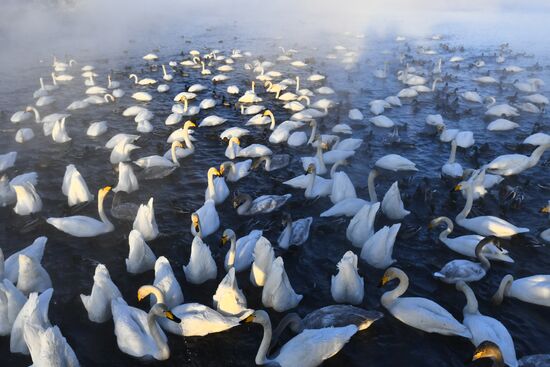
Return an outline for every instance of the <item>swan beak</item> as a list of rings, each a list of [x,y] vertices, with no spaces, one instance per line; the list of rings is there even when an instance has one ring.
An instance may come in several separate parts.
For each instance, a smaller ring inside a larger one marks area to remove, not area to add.
[[[389,277],[388,277],[384,275],[381,279],[378,285],[379,288],[383,287],[386,284],[390,281]]]
[[[268,116],[272,113],[271,112],[270,110],[266,110],[265,112],[264,110],[263,116]]]
[[[252,314],[250,315],[244,319],[240,321],[240,324],[249,323],[253,322],[254,320],[254,314]]]
[[[457,184],[454,189],[454,191],[460,191],[462,190],[462,186],[461,184]]]
[[[143,300],[146,296],[144,293],[140,288],[138,291],[137,298],[139,302]]]
[[[543,213],[550,213],[550,205],[548,205],[540,209],[540,212]]]
[[[176,323],[181,323],[181,319],[177,317],[170,311],[165,311],[164,314],[166,318]]]
[[[221,246],[227,245],[226,244],[228,241],[228,237],[224,235],[223,237],[222,235],[220,242]]]
[[[472,358],[472,362],[482,358],[484,358],[484,353],[481,351],[476,351]]]
[[[220,176],[223,176],[225,171],[225,169],[223,165],[221,165],[219,170],[218,172]]]

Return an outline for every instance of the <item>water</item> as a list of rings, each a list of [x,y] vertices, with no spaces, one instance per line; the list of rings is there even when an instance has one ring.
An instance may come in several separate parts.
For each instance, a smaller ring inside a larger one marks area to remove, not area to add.
[[[184,70],[190,75],[184,78],[175,73],[167,95],[135,85],[125,76],[132,72],[160,79],[162,70],[152,71],[140,57],[151,50],[138,43],[128,45],[128,52],[105,58],[84,58],[97,52],[81,50],[79,67],[89,62],[103,77],[111,70],[127,94],[117,102],[71,112],[67,125],[72,142],[57,145],[40,133],[42,127],[30,122],[22,124],[35,130],[36,139],[21,146],[12,140],[19,126],[9,123],[10,114],[30,103],[40,75],[49,75],[49,61],[18,74],[3,70],[0,108],[5,112],[1,121],[0,152],[19,151],[16,169],[9,171],[10,176],[34,170],[39,174],[38,189],[45,207],[29,232],[22,231],[30,219],[16,216],[9,207],[0,210],[0,240],[7,256],[44,234],[49,238],[42,264],[51,276],[55,290],[49,313],[52,324],[58,325],[83,365],[136,366],[136,360],[118,351],[111,321],[99,325],[89,321],[78,294],[90,294],[95,266],[103,262],[129,304],[147,310],[148,302],[138,304],[135,293],[140,285],[153,283],[153,272],[133,276],[126,272],[124,260],[128,253],[127,237],[132,224],[115,220],[116,232],[89,239],[69,237],[45,223],[45,218],[70,214],[60,188],[66,164],[75,164],[92,191],[107,184],[116,184],[117,176],[108,162],[109,152],[103,146],[109,138],[119,132],[135,132],[135,122],[121,115],[122,110],[134,102],[129,96],[137,90],[148,90],[155,98],[146,106],[155,113],[153,133],[141,136],[133,158],[162,153],[168,148],[164,141],[174,128],[163,125],[175,94],[194,83],[203,83],[210,89],[199,94],[198,100],[212,96],[212,89],[234,102],[236,98],[225,95],[228,82],[216,85],[193,69]],[[394,250],[395,263],[409,275],[411,282],[407,295],[433,298],[461,321],[465,300],[462,293],[433,279],[431,274],[451,259],[460,258],[437,241],[438,231],[428,231],[427,223],[439,214],[454,217],[464,206],[464,198],[449,193],[454,184],[440,180],[440,168],[447,160],[451,146],[423,133],[426,115],[441,112],[448,126],[474,131],[477,146],[487,144],[479,153],[479,163],[486,163],[496,156],[512,152],[508,145],[520,143],[539,121],[544,131],[549,132],[548,117],[525,113],[515,120],[521,127],[509,133],[487,132],[482,107],[473,107],[470,116],[462,114],[468,106],[460,104],[461,116],[449,116],[436,109],[433,92],[419,96],[416,108],[406,101],[403,107],[389,110],[385,115],[408,127],[400,131],[401,139],[412,144],[388,146],[382,141],[391,131],[370,126],[367,102],[395,94],[403,87],[393,76],[399,68],[397,55],[406,47],[389,39],[343,37],[329,34],[320,42],[291,45],[300,50],[297,59],[315,58],[311,67],[301,71],[279,63],[273,68],[291,76],[319,72],[328,76],[326,83],[337,91],[335,98],[342,104],[319,123],[326,134],[337,121],[351,123],[355,136],[366,140],[345,170],[356,185],[359,197],[367,198],[366,177],[377,158],[389,153],[401,154],[416,163],[420,171],[411,178],[385,175],[376,182],[379,198],[396,179],[400,179],[400,188],[406,207],[413,212],[403,220],[402,228],[422,228],[414,236],[399,235]],[[155,197],[155,212],[161,235],[149,244],[157,256],[167,256],[183,289],[186,302],[199,302],[211,306],[214,292],[224,274],[222,265],[226,250],[217,245],[224,228],[233,228],[239,237],[254,229],[264,229],[264,234],[274,245],[280,231],[281,212],[250,218],[237,216],[229,200],[217,207],[222,225],[219,231],[207,239],[218,265],[218,279],[198,286],[187,283],[181,267],[189,260],[191,240],[189,214],[203,204],[207,168],[223,163],[225,146],[217,137],[228,126],[241,126],[247,119],[236,110],[218,105],[214,110],[203,111],[193,119],[197,121],[213,113],[229,120],[219,127],[196,129],[196,153],[181,161],[181,167],[165,180],[140,182],[140,190],[126,199],[143,204],[151,197]],[[550,182],[547,153],[538,165],[518,177],[507,178],[503,184],[521,187],[526,198],[518,209],[500,207],[497,191],[493,191],[482,201],[475,202],[474,212],[501,216],[517,225],[530,227],[531,235],[513,240],[508,246],[515,264],[494,263],[487,277],[473,285],[482,313],[500,319],[513,336],[518,356],[549,352],[547,341],[550,336],[550,310],[509,299],[497,308],[488,302],[503,276],[509,273],[517,277],[548,273],[550,262],[548,247],[536,245],[536,235],[548,226],[548,218],[538,213],[550,194],[536,185]],[[331,303],[330,276],[336,273],[336,264],[352,246],[344,237],[348,220],[318,218],[318,214],[332,205],[327,197],[313,202],[303,200],[303,192],[285,187],[281,182],[302,173],[299,157],[314,155],[312,148],[291,149],[285,146],[271,146],[275,153],[290,153],[293,157],[290,167],[269,174],[259,170],[236,184],[229,184],[230,189],[252,195],[293,193],[293,198],[285,208],[296,218],[314,216],[310,239],[302,248],[281,253],[293,288],[305,297],[295,310],[302,315]],[[349,344],[335,357],[326,362],[325,366],[392,366],[406,364],[412,366],[463,366],[474,350],[466,339],[427,334],[407,327],[386,313],[386,317],[352,338]],[[227,332],[196,338],[169,337],[171,359],[151,365],[180,366],[251,366],[262,335],[259,325],[237,327]],[[187,45],[175,37],[162,42],[159,63],[181,58],[179,51],[215,47],[227,54],[238,46],[273,61],[280,42],[272,39],[222,36],[222,28],[197,33]],[[478,89],[483,96],[494,95],[500,102],[515,93],[512,87],[499,88],[474,85],[471,75],[480,73],[465,67],[453,70],[447,62],[443,68],[457,78],[449,82],[449,91]],[[482,53],[492,55],[498,44],[497,37],[470,44],[467,36],[447,33],[444,42],[466,46],[464,66],[478,59]],[[366,280],[365,298],[360,307],[382,310],[379,300],[384,291],[375,287],[383,272],[360,263],[360,273]],[[61,110],[73,100],[83,98],[85,89],[75,68],[71,70],[76,80],[56,93],[58,100],[54,108],[40,110],[45,114]],[[453,55],[438,48],[440,42],[421,39],[410,43],[415,59],[429,60],[448,59]],[[337,44],[358,49],[358,62],[346,71],[339,60],[327,60],[325,56]],[[9,353],[9,338],[0,338],[0,364],[25,367],[32,361],[27,357]],[[262,308],[260,290],[250,285],[247,271],[237,276],[251,308]],[[237,61],[229,83],[238,85],[242,92],[248,88],[252,75],[241,68],[245,61]],[[90,121],[108,120],[110,127],[108,133],[96,139],[84,135]],[[547,66],[546,55],[509,58],[507,63],[527,67],[538,61]],[[279,103],[261,95],[280,123],[291,115]],[[269,131],[251,126],[252,135],[241,144],[264,143]],[[377,81],[370,72],[390,60],[390,78]],[[352,107],[361,109],[367,118],[362,122],[348,122],[347,111]],[[472,167],[471,152],[458,149],[457,160],[465,167]],[[435,56],[418,55],[413,48],[421,43],[440,52]],[[415,193],[427,184],[435,194],[428,204]],[[523,72],[519,78],[533,74],[549,83],[548,67],[539,72]],[[95,202],[82,209],[79,214],[97,217]],[[493,57],[485,57],[486,70],[498,70]],[[377,217],[376,228],[389,223],[384,217]],[[274,324],[283,315],[269,311]],[[457,227],[453,236],[467,233]],[[505,81],[512,82],[517,76],[511,75]],[[389,56],[379,52],[387,48]],[[306,88],[318,87],[308,82]]]

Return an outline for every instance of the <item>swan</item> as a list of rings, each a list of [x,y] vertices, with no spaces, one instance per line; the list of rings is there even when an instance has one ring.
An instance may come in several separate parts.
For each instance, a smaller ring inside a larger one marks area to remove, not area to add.
[[[507,275],[502,279],[497,291],[492,298],[492,302],[497,305],[501,304],[505,296],[518,299],[524,302],[530,303],[543,306],[550,307],[550,275],[535,275],[514,280],[513,275]]]
[[[270,143],[274,144],[278,144],[286,142],[289,140],[290,134],[293,130],[300,128],[305,124],[300,121],[287,120],[281,123],[271,134],[268,139]],[[291,143],[287,143],[291,146],[296,146],[296,142]]]
[[[10,256],[4,261],[2,263],[4,266],[4,274],[5,278],[9,280],[12,284],[16,283],[19,276],[19,256],[22,255],[32,258],[38,263],[40,263],[42,259],[45,247],[47,241],[47,237],[42,236],[35,239],[32,244],[15,253]]]
[[[226,275],[219,284],[213,297],[213,303],[216,308],[216,310],[225,316],[241,315],[248,311],[246,298],[241,289],[239,289],[235,275],[235,268],[231,267],[228,271]]]
[[[254,286],[259,287],[263,287],[267,279],[270,270],[274,260],[274,251],[269,241],[263,237],[256,243],[253,254],[253,258],[254,260],[251,266],[250,277],[250,281]]]
[[[550,242],[550,229],[547,229],[540,233],[540,236],[544,241],[549,242]],[[548,205],[540,209],[540,212],[543,213],[550,213],[550,201],[549,199]]]
[[[134,173],[132,166],[129,163],[119,162],[118,167],[118,181],[117,186],[113,188],[114,193],[121,191],[128,193],[131,193],[139,189],[139,183],[137,178]]]
[[[461,97],[465,100],[469,102],[482,104],[483,103],[483,99],[482,98],[477,91],[466,91],[461,94]]]
[[[120,139],[116,145],[112,149],[110,156],[110,161],[112,165],[117,164],[121,162],[126,162],[131,160],[130,155],[133,150],[141,148],[131,143],[132,139],[128,138],[126,139]]]
[[[244,95],[241,96],[238,100],[239,103],[258,103],[262,101],[262,98],[258,97],[255,92],[255,83],[253,80],[251,83],[251,90],[247,90]]]
[[[266,109],[266,107],[262,105],[253,105],[245,107],[244,105],[240,105],[241,109],[240,110],[242,115],[256,115],[260,113],[264,110]]]
[[[404,205],[402,201],[398,186],[398,182],[396,180],[390,187],[384,196],[381,205],[382,212],[390,219],[395,220],[400,220],[410,214],[410,211],[404,209]]]
[[[543,105],[548,105],[550,102],[547,96],[537,93],[534,94],[531,94],[527,96],[523,96],[522,98],[526,101],[534,104]]]
[[[66,233],[76,237],[94,237],[98,235],[110,232],[114,230],[114,225],[110,222],[105,213],[103,203],[105,197],[111,189],[110,185],[98,190],[98,212],[101,220],[99,220],[89,217],[77,215],[78,216],[65,217],[59,218],[51,217],[47,219],[47,223]]]
[[[13,124],[24,122],[31,119],[33,115],[30,111],[22,110],[24,111],[18,111],[13,114],[10,118],[10,122],[15,123]]]
[[[150,247],[148,246],[140,232],[136,230],[132,230],[128,235],[129,251],[128,258],[125,259],[126,269],[129,273],[138,274],[154,269],[155,263],[157,259]]]
[[[112,149],[122,141],[126,141],[130,143],[132,143],[139,139],[140,136],[131,134],[119,133],[110,138],[104,146],[108,149]]]
[[[25,183],[25,182],[29,182],[36,186],[37,182],[37,172],[30,172],[23,174],[19,175],[8,181],[8,177],[4,174],[0,179],[0,207],[5,207],[9,205],[15,204],[17,200],[17,196],[15,191],[13,187],[15,185],[21,185]]]
[[[393,248],[397,234],[402,223],[398,223],[391,226],[392,227],[385,226],[376,232],[370,237],[367,239],[362,248],[360,256],[362,260],[366,261],[370,265],[379,269],[383,269],[388,267],[396,261],[392,257]]]
[[[216,100],[215,100],[211,98],[206,98],[208,99],[204,99],[200,102],[199,107],[201,110],[205,110],[210,109],[216,106]]]
[[[419,297],[399,297],[406,292],[409,285],[409,278],[403,271],[394,267],[390,267],[385,272],[380,284],[382,286],[394,279],[399,279],[399,283],[398,287],[391,291],[384,293],[381,298],[382,305],[396,318],[402,322],[410,326],[429,333],[436,333],[444,335],[457,336],[461,336],[470,339],[472,336],[469,330],[452,316],[449,312],[436,303],[428,299]]]
[[[387,101],[383,100],[376,100],[369,102],[370,107],[370,111],[375,115],[379,115],[383,113],[386,108],[391,108],[391,106]],[[350,110],[349,116],[355,117],[353,118],[350,117],[351,120],[362,120],[363,115],[361,113],[360,117],[356,112],[352,113],[352,111],[356,111],[360,113],[360,111],[356,109],[354,110]]]
[[[150,93],[140,91],[140,92],[133,93],[131,97],[136,100],[142,102],[148,102],[152,100],[153,98]]]
[[[43,205],[42,201],[35,188],[32,182],[28,181],[19,183],[12,186],[16,194],[16,204],[13,210],[16,214],[24,216],[36,213],[42,210]]]
[[[429,223],[428,229],[436,228],[440,223],[444,223],[448,227],[439,234],[439,241],[440,241],[451,250],[468,257],[472,258],[476,257],[475,251],[478,244],[485,237],[478,235],[466,235],[452,238],[448,238],[448,235],[453,232],[454,226],[450,218],[442,216],[434,219]],[[508,255],[508,251],[489,243],[481,248],[481,253],[488,259],[495,261],[499,261],[511,263],[515,261]]]
[[[489,76],[482,76],[472,79],[476,82],[482,84],[497,84],[499,83],[498,80],[493,77]]]
[[[459,281],[456,285],[457,290],[463,292],[467,299],[467,303],[463,310],[464,318],[463,324],[468,328],[472,335],[471,341],[477,348],[483,341],[488,340],[500,346],[503,353],[506,364],[511,367],[517,367],[518,363],[515,352],[514,343],[510,334],[504,325],[496,319],[481,314],[478,309],[478,302],[472,289],[463,281]]]
[[[313,198],[327,196],[331,194],[332,186],[332,179],[325,179],[321,177],[317,177],[315,166],[312,162],[307,168],[306,175],[301,175],[289,180],[282,183],[288,185],[295,188],[301,188],[305,189],[305,198]]]
[[[363,278],[359,276],[357,265],[358,260],[356,255],[351,251],[347,251],[337,265],[338,270],[338,274],[331,277],[331,293],[334,301],[340,303],[348,303],[354,305],[360,304],[363,300],[364,294],[364,282]]]
[[[512,121],[505,119],[500,118],[500,119],[495,120],[488,124],[487,126],[487,130],[490,131],[508,131],[519,127],[520,125]]]
[[[270,307],[279,312],[283,312],[296,307],[303,297],[295,292],[291,285],[285,270],[283,260],[281,257],[277,257],[272,263],[262,291],[262,304],[266,307]]]
[[[227,87],[227,93],[228,93],[232,95],[236,95],[240,93],[240,90],[237,86],[233,85],[232,85]]]
[[[480,263],[460,259],[449,262],[439,271],[433,274],[435,277],[448,284],[455,284],[459,281],[469,282],[478,281],[484,277],[490,268],[490,263],[483,253],[483,247],[491,243],[497,245],[500,249],[499,238],[492,236],[488,236],[481,239],[475,248],[475,255],[479,262]]]
[[[173,75],[166,72],[166,68],[164,64],[162,65],[163,75],[163,79],[166,81],[172,81],[173,79]]]
[[[96,122],[91,122],[86,132],[86,135],[92,137],[97,137],[102,135],[107,132],[108,126],[108,125],[107,121],[100,121]]]
[[[219,217],[215,207],[215,204],[213,200],[206,200],[201,208],[199,208],[196,212],[192,213],[191,218],[191,232],[194,236],[198,236],[202,238],[206,237],[211,234],[217,231],[219,227],[220,223]]]
[[[518,109],[507,104],[503,104],[495,105],[494,104],[489,107],[485,113],[486,116],[505,117],[512,117],[519,116]]]
[[[17,152],[13,151],[8,153],[0,155],[0,172],[2,172],[14,166],[17,158]]]
[[[53,141],[57,143],[65,143],[72,140],[72,139],[67,133],[65,125],[66,117],[61,118],[63,119],[58,120],[54,123],[53,128],[51,133]]]
[[[93,286],[90,295],[81,294],[80,298],[88,314],[89,320],[96,323],[102,323],[112,319],[111,306],[111,301],[114,299],[122,296],[118,288],[112,281],[108,270],[104,264],[97,264],[93,278]]]
[[[274,358],[267,357],[268,350],[272,339],[272,328],[268,313],[259,309],[242,321],[248,323],[253,322],[262,325],[264,331],[264,335],[256,356],[254,361],[258,365],[269,365],[285,367],[303,366],[304,367],[313,367],[321,365],[323,361],[331,357],[340,351],[349,340],[357,331],[357,327],[354,324],[343,327],[335,327],[316,329],[307,329],[293,338],[285,344]]]
[[[223,162],[220,166],[219,172],[230,182],[236,182],[245,177],[249,175],[252,163],[252,159],[248,159],[241,162],[236,163],[229,161]]]
[[[251,196],[247,194],[240,194],[233,199],[233,206],[239,215],[253,215],[270,213],[278,209],[286,203],[292,196],[291,194],[279,195],[263,195],[252,200]]]
[[[84,179],[74,165],[70,164],[66,168],[65,174],[63,180],[62,190],[63,194],[67,196],[68,200],[68,205],[73,206],[82,203],[88,202],[93,200],[94,196],[90,192],[88,187]]]
[[[13,324],[10,336],[10,352],[14,353],[29,354],[29,349],[24,339],[24,329],[26,324],[31,323],[35,325],[39,324],[46,328],[51,326],[48,315],[50,301],[54,290],[50,288],[39,294],[34,292],[29,295],[28,299],[17,315]]]
[[[546,150],[550,149],[550,144],[539,145],[529,156],[518,154],[510,154],[502,155],[494,159],[483,167],[488,171],[487,172],[504,176],[516,175],[536,165]]]
[[[479,344],[474,353],[472,361],[477,361],[478,359],[489,358],[492,360],[492,367],[505,367],[503,355],[498,345],[488,340]],[[538,354],[534,355],[524,356],[517,361],[517,366],[528,367],[546,367],[550,362],[550,354]]]
[[[494,236],[502,238],[508,238],[519,233],[529,232],[528,228],[517,227],[514,225],[500,218],[492,216],[480,216],[472,218],[466,218],[471,210],[473,202],[472,183],[466,183],[467,195],[466,203],[464,208],[455,218],[456,223],[462,227],[479,234],[483,236]],[[459,184],[455,187],[455,191],[458,191],[462,189],[462,184]]]
[[[346,230],[346,238],[351,242],[353,246],[361,248],[365,243],[374,233],[374,221],[377,213],[380,207],[379,201],[372,204],[366,202],[353,217],[350,222]]]
[[[130,74],[129,77],[129,79],[134,79],[134,84],[147,86],[148,85],[153,85],[157,83],[157,81],[151,78],[145,78],[139,79],[136,74]]]
[[[171,311],[180,320],[179,323],[169,321],[162,319],[158,320],[163,329],[173,334],[185,336],[203,336],[212,333],[224,331],[233,327],[239,324],[239,319],[235,317],[227,317],[210,308],[198,303],[186,303],[174,307]],[[140,300],[150,295],[154,295],[157,303],[163,304],[165,299],[163,292],[159,288],[149,285],[140,287],[138,294],[138,299]]]
[[[343,200],[350,198],[355,198],[357,197],[354,185],[346,173],[341,171],[337,172],[337,168],[341,165],[347,164],[346,160],[342,160],[337,162],[332,166],[330,174],[332,181],[332,186],[330,195],[330,199],[333,204],[335,204]]]
[[[151,197],[148,202],[147,205],[141,204],[138,210],[137,214],[133,223],[133,229],[139,231],[142,235],[145,240],[148,241],[152,240],[158,237],[159,232],[158,227],[156,221],[154,210],[154,199]]]
[[[171,145],[171,160],[159,155],[154,155],[141,158],[133,162],[144,170],[146,173],[146,177],[150,179],[157,178],[162,178],[167,176],[172,173],[175,169],[179,167],[180,165],[177,159],[176,148],[181,148],[184,146],[178,141],[173,141]]]
[[[208,185],[205,191],[205,201],[212,199],[216,205],[223,203],[229,195],[229,188],[228,188],[224,177],[221,177],[221,173],[215,167],[211,167],[208,171],[207,175]]]
[[[154,265],[155,277],[153,284],[155,287],[162,291],[164,299],[161,303],[165,304],[168,308],[172,308],[183,303],[184,297],[180,286],[175,276],[167,258],[161,255],[156,261]],[[151,299],[151,307],[156,303]]]
[[[166,305],[160,303],[153,306],[148,313],[136,308],[127,305],[123,298],[119,297],[112,300],[111,305],[114,323],[114,332],[117,338],[117,345],[122,352],[137,358],[153,358],[157,360],[165,360],[169,358],[170,354],[166,336],[157,323],[156,318],[166,318],[176,323],[182,321],[167,309]]]
[[[25,296],[32,292],[42,292],[52,287],[52,282],[48,273],[37,260],[24,254],[20,254],[18,258],[18,266],[19,264],[17,283],[17,287]]]
[[[242,237],[237,240],[234,231],[230,229],[225,229],[221,238],[221,245],[223,246],[230,242],[230,248],[225,257],[224,264],[225,269],[227,272],[231,268],[235,268],[235,272],[241,272],[249,269],[253,261],[253,255],[256,244],[261,240],[266,242],[266,239],[262,237],[262,230],[253,230],[247,235]]]
[[[374,125],[378,127],[385,128],[391,128],[395,126],[395,123],[389,118],[383,115],[379,115],[369,119],[370,122]]]
[[[37,107],[43,107],[48,106],[56,102],[56,98],[55,97],[46,95],[46,96],[39,97],[35,103]]]
[[[190,121],[186,121],[182,128],[178,129],[171,133],[167,140],[167,143],[171,143],[175,141],[179,141],[185,143],[185,148],[181,147],[176,147],[176,158],[181,159],[187,157],[195,153],[195,147],[193,143],[195,139],[189,134],[193,131],[189,130],[189,129],[196,126],[195,122]],[[164,154],[164,158],[168,159],[171,158],[171,149]]]
[[[0,283],[0,336],[6,336],[10,335],[13,326],[16,318],[20,311],[26,303],[27,299],[21,291],[15,287],[13,283],[7,279],[3,279]],[[1,260],[3,263],[3,257]]]
[[[462,189],[462,194],[464,198],[467,198],[467,188],[468,184],[472,185],[473,199],[476,200],[484,196],[487,192],[487,190],[498,184],[504,180],[504,178],[498,175],[486,174],[486,170],[479,171],[470,169],[466,169],[464,176],[471,175],[467,181],[460,182]]]
[[[191,93],[197,93],[203,91],[207,89],[207,87],[201,84],[194,84],[190,86],[187,91]]]
[[[210,115],[202,120],[199,125],[199,127],[217,126],[222,124],[226,122],[228,120],[227,119],[214,115]]]
[[[250,134],[250,131],[246,129],[238,127],[232,127],[223,131],[220,135],[220,139],[225,140],[229,140],[234,137],[237,138],[241,138],[242,136]]]
[[[284,213],[282,223],[285,227],[279,236],[277,241],[280,248],[287,249],[291,246],[300,246],[308,240],[309,236],[310,228],[313,221],[312,217],[303,218],[293,221],[291,215],[288,213]]]
[[[120,87],[120,82],[116,81],[113,81],[112,78],[111,74],[108,74],[108,89],[116,89]]]
[[[45,367],[57,365],[60,366],[70,366],[79,367],[79,362],[73,350],[62,335],[60,330],[57,326],[49,327],[45,327],[39,323],[35,324],[31,322],[24,324],[23,337],[28,347],[34,367]]]
[[[283,168],[289,165],[290,161],[290,155],[286,154],[276,154],[278,155],[264,156],[260,157],[255,160],[252,165],[252,169],[256,169],[258,167],[265,161],[264,170],[270,172]]]
[[[324,160],[324,156],[322,150],[324,144],[318,142],[316,149],[316,155],[312,157],[302,157],[301,160],[304,171],[307,171],[311,163],[315,165],[316,173],[320,175],[327,173],[327,168]],[[318,141],[317,139],[314,141]]]
[[[267,147],[263,145],[259,144],[252,144],[244,148],[239,147],[240,141],[236,138],[231,138],[230,143],[232,140],[235,145],[234,149],[237,150],[236,157],[247,158],[255,158],[274,154],[270,151],[272,150]]]
[[[191,249],[190,259],[188,264],[183,266],[183,270],[187,281],[193,284],[201,284],[211,279],[215,279],[217,275],[217,269],[216,264],[212,256],[210,248],[205,244],[199,236],[195,236],[192,242]]]

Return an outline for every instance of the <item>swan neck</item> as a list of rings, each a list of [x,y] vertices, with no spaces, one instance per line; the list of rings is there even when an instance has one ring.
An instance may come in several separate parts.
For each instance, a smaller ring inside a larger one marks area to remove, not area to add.
[[[542,145],[536,148],[533,152],[529,158],[529,167],[532,167],[536,165],[539,161],[542,156],[547,149],[550,148],[550,145],[546,144],[548,145]]]
[[[456,216],[456,221],[457,221],[465,219],[470,212],[472,208],[473,202],[473,190],[471,184],[468,183],[466,186],[466,192],[467,196],[465,206],[461,212]]]
[[[102,222],[107,226],[112,228],[114,226],[113,225],[110,221],[105,213],[104,208],[104,201],[106,194],[101,193],[103,194],[98,195],[98,210],[99,216]]]
[[[447,227],[447,228],[442,231],[439,236],[439,240],[443,242],[445,242],[445,239],[446,241],[448,236],[454,229],[454,225],[452,221],[448,218],[443,218],[442,220],[446,223]]]
[[[289,313],[282,318],[277,327],[273,330],[272,334],[271,343],[271,348],[277,343],[281,333],[285,330],[287,326],[291,325],[291,330],[301,332],[303,329],[302,321],[300,317],[297,313]]]
[[[185,143],[188,148],[189,149],[194,150],[194,145],[189,136],[189,132],[188,128],[184,128],[184,132],[183,137]]]
[[[175,166],[180,166],[179,162],[177,158],[176,149],[176,144],[173,143],[171,147],[171,155],[172,161]]]
[[[475,253],[476,257],[480,262],[482,266],[486,271],[490,269],[490,263],[483,252],[483,248],[490,243],[490,241],[488,242],[484,241],[480,241],[476,247],[475,249]]]
[[[213,198],[215,195],[214,177],[214,173],[213,171],[209,171],[207,177],[208,175],[208,189],[210,197]]]
[[[229,251],[228,262],[228,269],[232,267],[234,267],[236,255],[236,239],[234,235],[232,236],[231,237],[231,242]]]
[[[39,81],[40,81],[41,89],[44,89],[44,84],[42,76],[41,78],[40,76]]]
[[[368,179],[368,190],[371,203],[374,203],[378,201],[376,192],[375,187],[375,179],[379,174],[379,173],[376,169],[372,169],[369,174]]]
[[[266,317],[262,317],[259,321],[262,326],[264,331],[262,341],[259,348],[254,362],[258,365],[262,365],[267,363],[269,361],[267,355],[268,350],[271,343],[272,337],[272,328],[271,323],[266,314]]]
[[[163,75],[166,76],[167,75],[165,65],[162,65]]]
[[[238,207],[237,212],[241,215],[246,215],[249,211],[252,205],[252,201],[251,197],[247,196],[244,203],[243,203]]]
[[[314,171],[308,175],[308,184],[304,194],[306,198],[308,198],[312,196],[314,189],[315,180],[316,176],[316,172]]]
[[[503,299],[505,295],[508,295],[509,291],[510,288],[514,280],[512,276],[510,275],[506,275],[502,280],[500,284],[498,289],[493,298],[496,303],[498,304],[502,303]]]
[[[399,280],[399,285],[394,289],[383,294],[381,298],[381,302],[383,306],[387,308],[398,298],[405,293],[408,288],[409,284],[409,279],[405,274],[400,272],[397,276]]]
[[[265,162],[265,170],[269,172],[270,170],[271,172],[271,163],[272,161],[270,156],[267,156],[263,157],[263,158]]]
[[[312,144],[316,135],[317,131],[317,124],[315,120],[313,120],[312,123],[312,128],[311,135],[307,143],[308,144]]]
[[[461,288],[461,289],[465,296],[466,296],[467,302],[463,310],[464,315],[465,314],[477,314],[478,312],[478,302],[473,291],[472,290],[468,285],[464,284]]]
[[[334,176],[336,172],[337,168],[343,164],[343,161],[338,161],[333,165],[331,169],[330,174],[331,179],[334,179]]]
[[[450,164],[455,162],[455,161],[457,146],[456,140],[453,139],[452,143],[451,144],[451,150],[448,162],[446,162]]]
[[[35,119],[36,124],[41,122],[40,115],[39,111],[34,107],[30,106],[29,108],[33,111]]]
[[[271,122],[270,126],[270,130],[273,130],[275,127],[276,122],[273,113],[270,112],[269,115]]]
[[[159,350],[161,355],[165,357],[164,360],[168,357],[170,352],[168,346],[164,341],[159,331],[159,328],[155,319],[155,315],[151,309],[147,316],[147,323],[149,330],[149,332]]]

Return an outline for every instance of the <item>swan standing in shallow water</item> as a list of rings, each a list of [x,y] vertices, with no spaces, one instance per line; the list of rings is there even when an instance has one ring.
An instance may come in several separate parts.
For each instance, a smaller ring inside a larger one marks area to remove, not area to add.
[[[414,297],[399,297],[406,292],[409,285],[409,278],[402,270],[392,267],[387,269],[380,283],[382,286],[394,279],[398,279],[399,283],[398,287],[392,291],[385,292],[381,298],[381,303],[391,314],[402,322],[412,327],[431,333],[438,333],[443,335],[460,336],[467,338],[471,338],[471,334],[467,328],[459,322],[446,310],[436,303],[426,298]]]
[[[109,220],[104,211],[104,206],[103,204],[105,197],[111,189],[110,185],[98,190],[98,211],[101,221],[90,217],[82,216],[76,216],[57,218],[51,217],[47,219],[47,222],[62,231],[76,237],[94,237],[98,235],[110,232],[114,230],[114,225]]]
[[[354,324],[343,327],[312,329],[305,330],[293,338],[283,346],[274,358],[269,358],[267,355],[271,342],[272,336],[272,328],[268,313],[259,309],[242,321],[248,323],[253,322],[262,325],[264,331],[263,338],[255,358],[256,365],[270,365],[284,367],[294,367],[298,366],[307,367],[314,367],[318,366],[325,360],[331,357],[340,351],[349,340],[357,331],[357,327]]]

